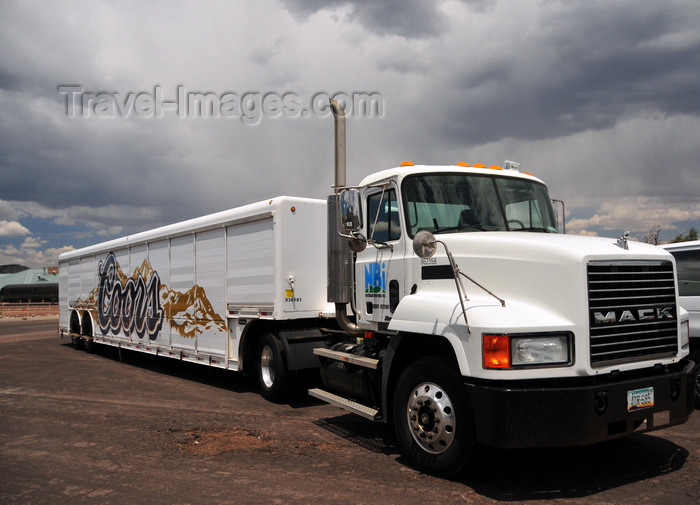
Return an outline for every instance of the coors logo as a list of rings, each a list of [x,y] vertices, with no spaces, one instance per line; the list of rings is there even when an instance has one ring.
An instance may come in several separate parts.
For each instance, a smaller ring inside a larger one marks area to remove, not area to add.
[[[130,278],[125,278],[121,273],[114,253],[109,253],[106,259],[99,262],[99,283],[97,301],[98,320],[101,331],[105,335],[110,331],[114,336],[122,331],[128,335],[133,331],[142,339],[147,333],[150,340],[156,339],[161,329],[163,321],[163,309],[160,302],[160,279],[156,271],[137,272]]]

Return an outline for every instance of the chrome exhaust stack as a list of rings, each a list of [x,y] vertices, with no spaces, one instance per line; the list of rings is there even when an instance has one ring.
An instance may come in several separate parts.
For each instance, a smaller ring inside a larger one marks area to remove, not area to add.
[[[335,149],[335,165],[334,194],[329,196],[327,202],[328,221],[327,239],[328,249],[327,282],[327,301],[335,304],[336,319],[343,330],[351,334],[360,334],[364,331],[348,317],[346,306],[350,305],[354,314],[353,299],[354,284],[353,279],[353,256],[347,238],[339,234],[341,219],[339,211],[339,191],[346,186],[346,137],[345,114],[343,107],[337,102],[331,99],[330,104],[334,115]]]
[[[330,103],[334,118],[335,146],[335,171],[334,188],[336,192],[341,188],[346,187],[346,136],[345,113],[343,107],[336,101],[331,99]]]

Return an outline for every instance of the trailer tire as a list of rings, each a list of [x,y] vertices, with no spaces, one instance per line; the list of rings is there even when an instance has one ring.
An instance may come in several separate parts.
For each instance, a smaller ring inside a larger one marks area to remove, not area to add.
[[[262,335],[258,349],[258,380],[262,396],[267,400],[278,403],[286,400],[291,390],[292,382],[284,360],[281,343],[277,337],[272,333],[269,332]]]
[[[77,312],[73,312],[71,313],[69,330],[70,334],[71,344],[74,349],[83,349],[83,339],[79,337],[80,331],[80,322],[79,317]]]
[[[93,339],[92,322],[89,316],[87,314],[83,316],[83,321],[81,325],[81,333],[84,347],[85,351],[91,354],[95,352],[97,344],[95,343]]]
[[[76,335],[71,335],[71,344],[74,349],[82,349],[83,347],[83,339]]]
[[[84,348],[87,353],[91,354],[95,353],[97,344],[96,344],[92,338],[84,338],[83,341]]]
[[[433,358],[423,358],[409,365],[398,379],[393,400],[393,416],[396,435],[404,454],[414,467],[424,472],[442,477],[451,477],[468,469],[476,460],[476,445],[473,413],[466,390],[457,373],[445,366],[444,361]]]

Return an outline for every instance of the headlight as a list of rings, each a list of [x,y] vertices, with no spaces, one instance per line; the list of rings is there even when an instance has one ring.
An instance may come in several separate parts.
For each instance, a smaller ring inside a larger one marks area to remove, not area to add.
[[[563,364],[568,363],[569,359],[569,348],[567,335],[558,335],[557,336],[539,337],[514,337],[511,339],[512,359],[512,366],[528,365]]]
[[[572,333],[547,335],[483,335],[483,367],[489,369],[502,369],[544,366],[563,366],[572,364]]]

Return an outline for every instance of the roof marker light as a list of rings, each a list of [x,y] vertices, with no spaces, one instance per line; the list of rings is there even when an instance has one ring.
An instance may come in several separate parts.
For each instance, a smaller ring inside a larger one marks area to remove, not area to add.
[[[488,168],[495,170],[503,170],[502,167],[496,165],[492,165]]]
[[[473,166],[473,167],[478,168],[485,168],[487,167],[483,164],[479,163],[475,163]]]
[[[456,163],[456,166],[465,167],[470,167],[470,165],[468,163],[464,162],[460,162]]]
[[[512,170],[519,171],[520,165],[520,163],[506,160],[504,163],[503,169],[506,170]]]
[[[402,167],[410,166],[414,166],[414,163],[410,161],[404,161],[399,165]]]

